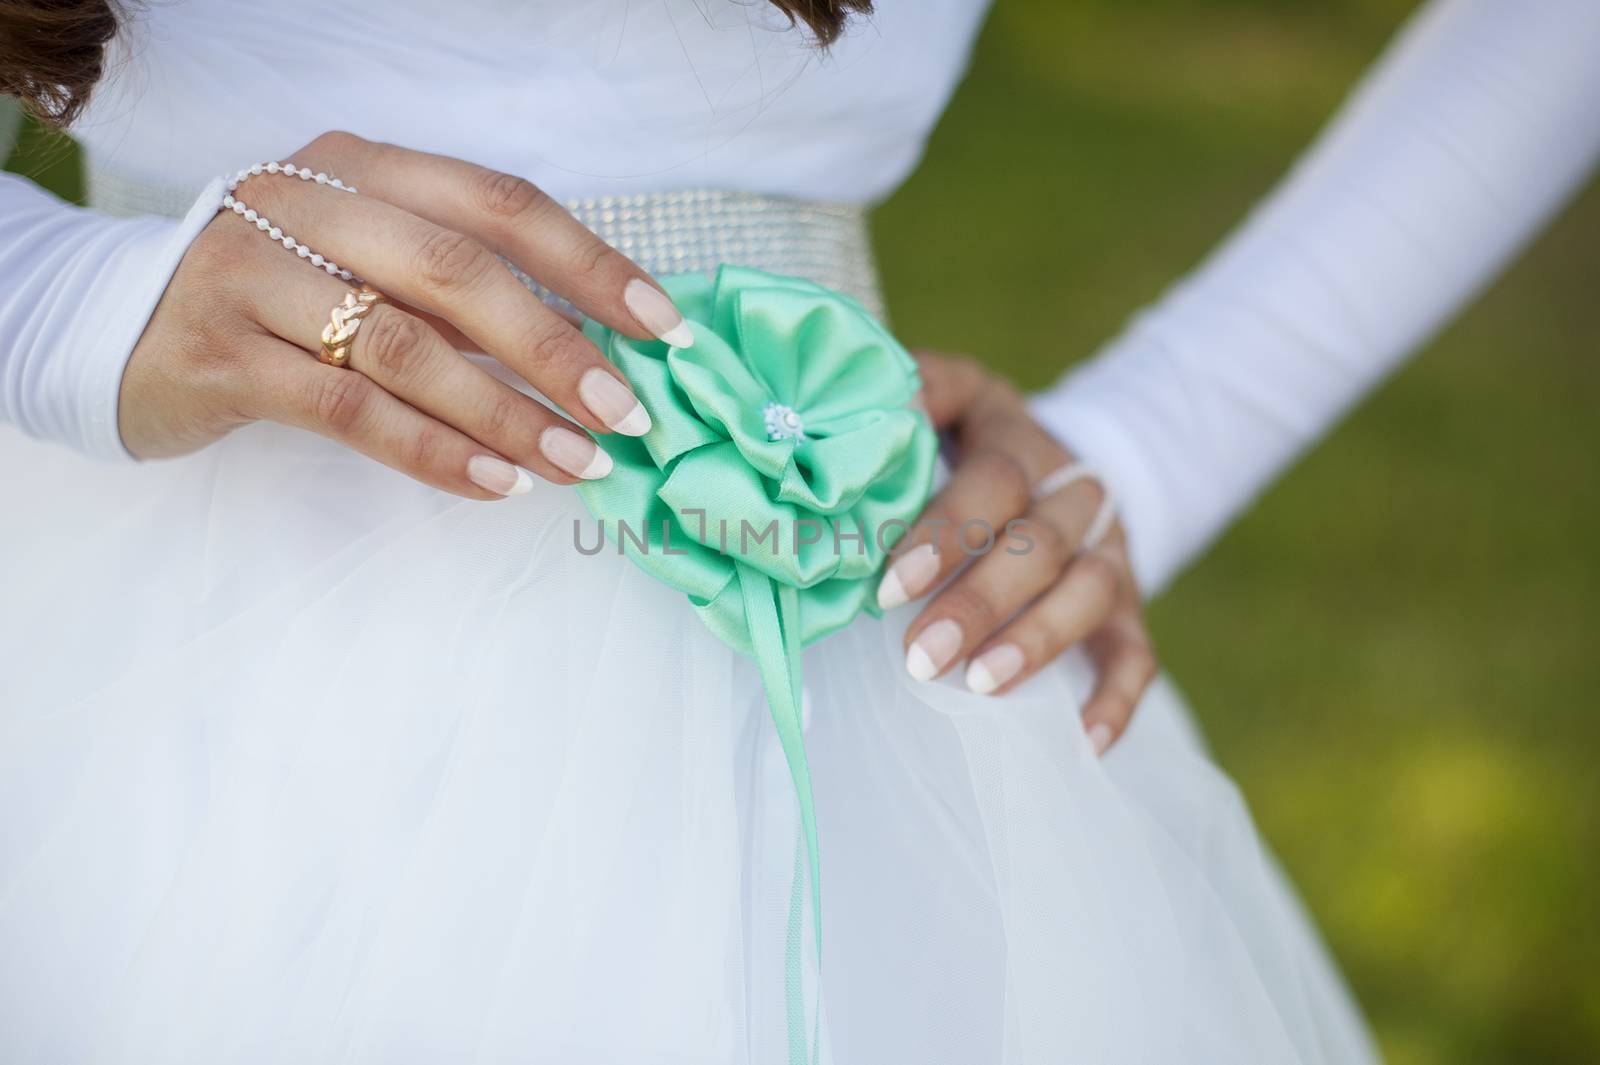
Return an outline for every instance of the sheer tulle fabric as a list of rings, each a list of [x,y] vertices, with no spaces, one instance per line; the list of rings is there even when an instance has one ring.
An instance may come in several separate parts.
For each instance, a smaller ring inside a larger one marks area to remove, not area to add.
[[[0,1042],[13,1062],[786,1062],[793,1019],[785,1014],[785,943],[797,869],[795,797],[753,667],[712,638],[677,595],[610,551],[587,558],[574,549],[573,522],[588,520],[574,492],[541,484],[531,495],[488,505],[447,498],[309,435],[257,425],[190,459],[132,469],[99,466],[0,427],[0,473],[9,501],[0,535],[0,995]],[[1207,760],[1172,689],[1158,685],[1123,743],[1103,763],[1090,754],[1075,715],[1085,673],[1070,660],[1003,700],[908,680],[899,659],[906,609],[881,622],[865,618],[806,652],[808,738],[824,858],[824,970],[800,972],[812,1010],[821,1001],[821,1060],[837,1063],[1361,1062],[1371,1056],[1362,1027],[1228,782]]]

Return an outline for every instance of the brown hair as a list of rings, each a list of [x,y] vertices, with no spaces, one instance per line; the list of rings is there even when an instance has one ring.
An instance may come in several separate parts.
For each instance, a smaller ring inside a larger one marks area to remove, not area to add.
[[[0,94],[19,98],[30,113],[49,125],[66,126],[78,115],[103,72],[105,48],[117,31],[122,13],[120,0],[0,0]],[[872,0],[768,0],[795,24],[804,23],[820,46],[826,47],[838,39],[852,13],[865,14],[872,10]]]
[[[0,93],[19,98],[33,115],[52,125],[65,125],[77,116],[102,73],[105,47],[117,31],[120,13],[116,0],[0,0]]]
[[[820,45],[826,47],[836,41],[852,13],[867,14],[871,12],[873,0],[769,0],[788,16],[792,24],[802,20],[811,31]]]

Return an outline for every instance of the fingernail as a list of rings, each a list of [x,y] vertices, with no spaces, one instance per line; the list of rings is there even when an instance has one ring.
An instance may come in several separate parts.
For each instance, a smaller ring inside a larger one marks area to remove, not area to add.
[[[624,301],[630,312],[640,324],[660,339],[675,347],[684,348],[694,346],[694,335],[682,315],[670,299],[658,289],[642,279],[634,278],[625,285]]]
[[[913,642],[907,653],[906,667],[911,676],[918,681],[928,681],[938,675],[955,656],[962,642],[962,630],[958,623],[949,619],[943,619],[928,626]]]
[[[613,463],[609,455],[588,438],[570,430],[557,426],[551,426],[542,433],[539,441],[541,450],[552,463],[574,476],[587,480],[599,479],[612,471]]]
[[[938,559],[933,545],[929,543],[916,547],[894,562],[885,575],[878,591],[878,603],[880,608],[886,610],[900,606],[926,591],[938,572]]]
[[[470,458],[467,469],[468,477],[472,482],[485,490],[504,496],[523,495],[533,488],[533,477],[526,471],[495,457],[483,455]]]
[[[965,679],[970,690],[981,695],[990,694],[1016,676],[1024,666],[1024,656],[1019,648],[1011,644],[1002,644],[992,648],[976,658],[969,664]]]
[[[648,413],[629,388],[610,373],[597,366],[585,372],[580,379],[578,387],[580,398],[598,418],[614,431],[630,436],[641,436],[650,430],[652,422]]]
[[[1087,730],[1087,734],[1096,755],[1103,756],[1112,741],[1112,734],[1109,726],[1103,723],[1096,723]]]

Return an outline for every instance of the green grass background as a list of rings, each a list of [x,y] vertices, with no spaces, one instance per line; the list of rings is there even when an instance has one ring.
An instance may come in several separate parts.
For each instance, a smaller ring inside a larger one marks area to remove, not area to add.
[[[1329,938],[1394,1065],[1600,1061],[1600,719],[1600,567],[1594,542],[1600,531],[1600,321],[1600,189],[1590,187],[1489,295],[1422,353],[1263,499],[1149,611],[1161,653]],[[908,342],[977,354],[1032,388],[1047,383],[1198,260],[1277,179],[1414,5],[1406,0],[1001,0],[978,46],[974,64],[917,175],[875,218],[893,318]],[[72,151],[29,130],[10,162],[71,197],[81,192]]]

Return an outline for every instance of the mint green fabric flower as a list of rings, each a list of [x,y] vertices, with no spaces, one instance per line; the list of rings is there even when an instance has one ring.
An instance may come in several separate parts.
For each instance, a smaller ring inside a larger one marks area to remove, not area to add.
[[[672,348],[660,341],[638,342],[590,321],[585,331],[628,379],[654,424],[643,438],[607,435],[602,443],[616,464],[608,477],[578,486],[588,509],[639,566],[684,594],[712,631],[732,648],[757,660],[775,724],[799,795],[810,863],[813,906],[820,919],[820,883],[814,814],[800,728],[800,648],[850,622],[862,609],[876,614],[876,579],[888,550],[916,518],[928,498],[937,444],[925,415],[909,406],[920,384],[916,364],[900,344],[857,302],[813,283],[725,265],[714,278],[685,274],[661,280],[695,333],[692,348]]]

